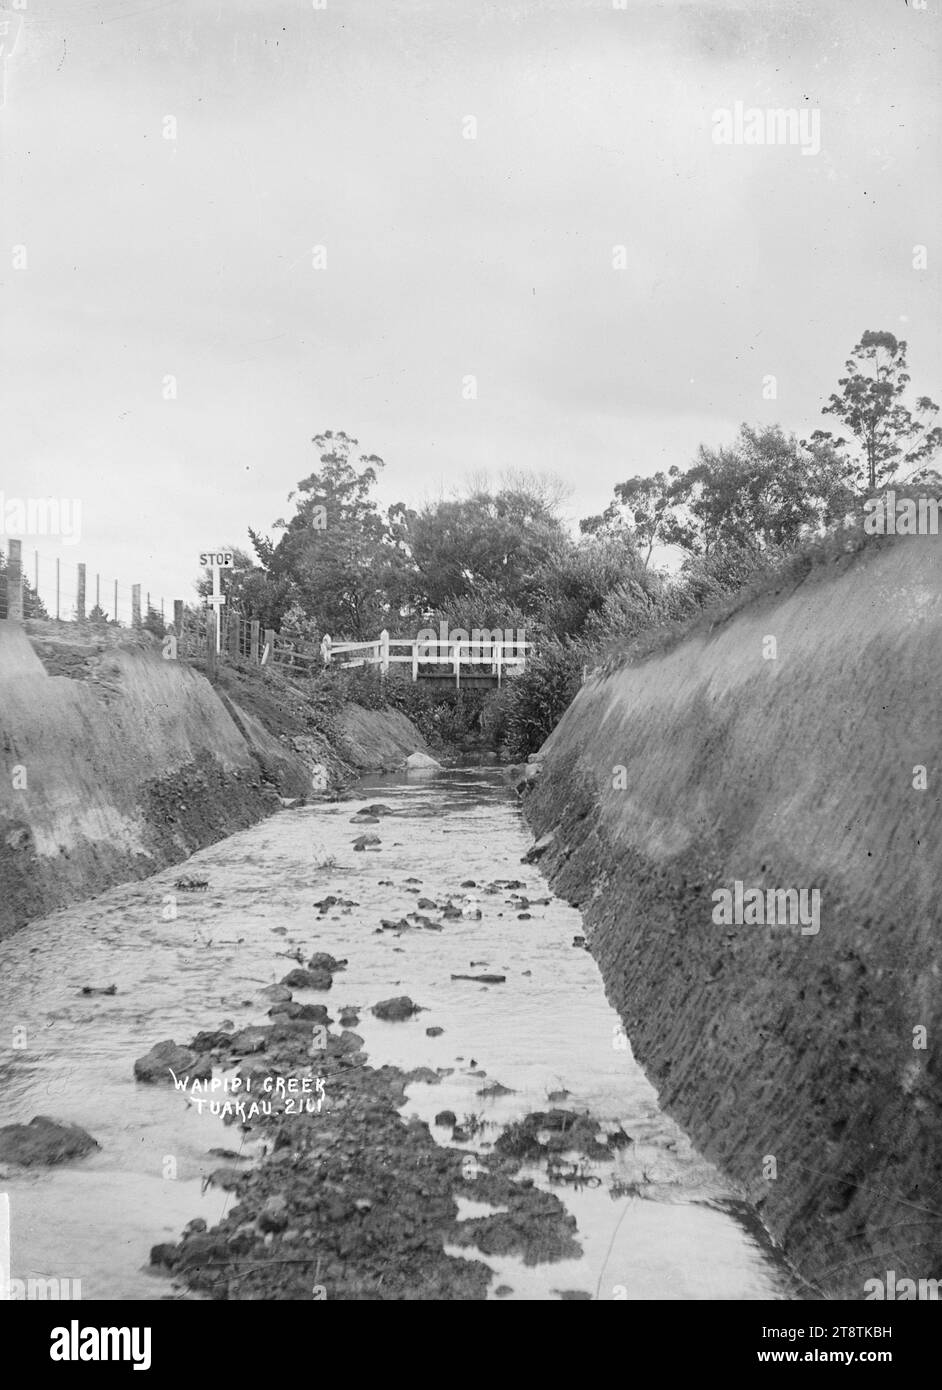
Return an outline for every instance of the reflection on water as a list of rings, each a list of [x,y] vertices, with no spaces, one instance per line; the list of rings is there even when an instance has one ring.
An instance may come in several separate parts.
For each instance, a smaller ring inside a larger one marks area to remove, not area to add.
[[[167,1296],[168,1284],[146,1268],[151,1245],[173,1239],[193,1216],[216,1221],[232,1198],[202,1181],[221,1161],[210,1149],[238,1149],[241,1134],[167,1088],[135,1084],[132,1061],[162,1038],[185,1042],[201,1028],[267,1021],[258,990],[288,973],[295,949],[329,951],[350,961],[327,996],[296,992],[297,999],[357,1006],[370,1064],[451,1069],[439,1084],[412,1084],[405,1111],[425,1118],[438,1142],[451,1143],[451,1129],[433,1124],[436,1113],[452,1110],[470,1136],[461,1146],[486,1153],[503,1124],[560,1105],[591,1113],[608,1132],[621,1128],[631,1140],[611,1160],[562,1163],[551,1186],[577,1218],[583,1258],[528,1268],[517,1258],[486,1258],[496,1273],[491,1296],[551,1298],[564,1291],[606,1299],[787,1298],[787,1277],[766,1243],[734,1215],[729,1188],[658,1108],[655,1093],[625,1046],[592,957],[571,943],[582,930],[579,913],[553,896],[536,870],[519,862],[530,841],[517,806],[496,769],[465,769],[409,778],[372,777],[359,784],[358,799],[288,811],[199,853],[185,864],[41,920],[0,945],[0,968],[6,999],[4,1048],[16,1027],[21,1046],[1,1052],[0,1125],[44,1114],[83,1125],[102,1148],[77,1164],[52,1170],[0,1173],[0,1188],[11,1193],[13,1275],[81,1278],[83,1297],[141,1299]],[[419,897],[460,910],[436,932],[418,927],[399,934],[379,927],[417,910],[436,922],[442,913],[417,904]],[[424,1009],[407,1023],[383,1023],[365,1011],[377,1000],[406,993]],[[177,895],[175,920],[168,899],[182,873],[209,878],[207,892]],[[395,813],[365,827],[349,824],[357,808],[380,801]],[[471,1163],[462,1218],[480,1214]],[[505,983],[489,985],[452,978],[455,974],[506,975]],[[352,850],[364,829],[381,837],[379,850]],[[82,996],[82,986],[118,985],[115,996]],[[321,912],[315,905],[329,894],[354,903]],[[524,1171],[549,1187],[550,1175],[538,1166]],[[501,1094],[480,1094],[498,1082]]]

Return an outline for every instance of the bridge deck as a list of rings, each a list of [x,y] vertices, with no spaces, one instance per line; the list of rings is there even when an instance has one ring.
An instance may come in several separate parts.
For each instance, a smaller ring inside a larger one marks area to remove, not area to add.
[[[405,665],[411,668],[412,680],[454,680],[457,686],[464,682],[500,685],[503,677],[516,675],[525,668],[533,644],[516,641],[473,641],[469,639],[446,640],[392,639],[385,630],[376,641],[335,643],[326,635],[321,644],[321,655],[325,665],[335,662],[344,669],[375,664],[385,676],[392,665]],[[437,671],[428,667],[448,668],[447,678],[444,669]],[[474,671],[475,667],[488,669]]]

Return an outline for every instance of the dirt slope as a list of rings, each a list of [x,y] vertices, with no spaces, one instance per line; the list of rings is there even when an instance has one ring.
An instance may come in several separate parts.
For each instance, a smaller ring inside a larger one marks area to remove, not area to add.
[[[283,799],[322,795],[354,773],[352,761],[306,718],[303,692],[278,679],[221,668],[217,687],[185,662],[161,659],[159,644],[144,634],[138,639],[41,624],[0,624],[0,938],[51,909],[84,899],[116,883],[152,873],[280,808]],[[425,743],[403,717],[363,711],[358,726],[358,767],[385,766],[392,739],[421,749]]]
[[[710,633],[585,686],[542,750],[542,773],[526,794],[526,812],[537,834],[556,833],[543,861],[555,888],[581,906],[608,993],[664,1102],[704,1151],[740,1180],[807,1279],[831,1295],[860,1298],[869,1277],[937,1275],[942,1261],[942,1064],[942,918],[938,880],[942,852],[942,724],[942,553],[935,538],[911,538],[813,573],[800,587],[758,601]],[[714,921],[713,889],[744,887],[820,890],[820,931],[803,933],[799,925],[725,925]]]

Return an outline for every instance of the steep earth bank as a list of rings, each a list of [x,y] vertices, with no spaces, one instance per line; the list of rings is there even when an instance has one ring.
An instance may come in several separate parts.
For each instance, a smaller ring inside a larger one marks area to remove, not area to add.
[[[942,956],[937,876],[942,835],[939,693],[942,683],[942,562],[937,538],[900,539],[811,572],[802,584],[768,596],[668,652],[588,681],[538,756],[542,772],[524,788],[526,814],[538,836],[552,835],[541,861],[555,889],[582,908],[591,949],[640,1060],[659,1089],[661,1103],[685,1126],[700,1149],[746,1187],[771,1231],[808,1279],[828,1296],[861,1298],[869,1278],[938,1276],[942,1255],[939,1203],[942,1190]],[[820,890],[820,929],[715,921],[713,891],[738,882],[747,888]]]
[[[0,938],[53,909],[90,897],[119,882],[144,877],[263,817],[290,799],[322,796],[364,768],[381,769],[426,746],[407,718],[392,712],[358,710],[352,716],[352,731],[313,712],[302,689],[277,674],[221,665],[216,686],[190,664],[162,659],[160,645],[146,633],[136,637],[36,622],[21,626],[3,621],[0,632]]]

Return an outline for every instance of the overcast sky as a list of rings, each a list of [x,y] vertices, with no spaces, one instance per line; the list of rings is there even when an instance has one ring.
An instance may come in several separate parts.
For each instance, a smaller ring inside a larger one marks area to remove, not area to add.
[[[908,339],[914,388],[942,399],[939,285],[940,0],[779,0],[627,0],[623,10],[608,0],[406,0],[255,0],[30,0],[24,12],[0,0],[19,35],[4,70],[2,227],[7,246],[27,248],[25,269],[3,257],[3,494],[81,499],[81,545],[39,538],[40,553],[173,597],[191,597],[198,551],[269,526],[288,509],[286,495],[318,463],[310,438],[323,429],[345,430],[387,461],[382,497],[415,505],[457,489],[474,470],[519,467],[556,472],[572,486],[571,517],[601,511],[620,479],[692,462],[698,444],[730,441],[741,420],[811,430],[852,346],[868,327]],[[821,153],[803,156],[799,146],[714,145],[713,112],[736,105],[820,110]],[[912,268],[916,244],[928,245],[928,270]],[[777,400],[763,399],[763,377],[777,377]],[[477,400],[462,398],[466,376],[477,378]],[[326,247],[326,268],[313,267],[312,247]],[[615,247],[624,245],[626,269],[612,268]],[[177,399],[165,399],[165,377],[176,378]]]

